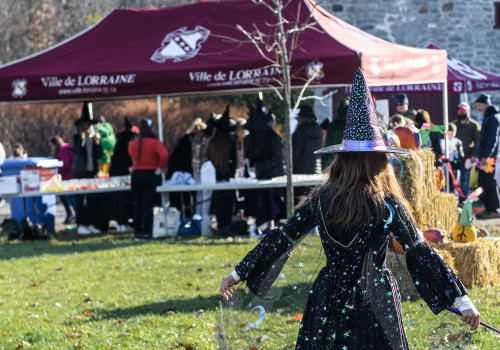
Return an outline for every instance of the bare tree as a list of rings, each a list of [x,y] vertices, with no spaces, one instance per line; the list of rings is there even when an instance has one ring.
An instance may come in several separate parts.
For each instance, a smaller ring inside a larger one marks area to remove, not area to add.
[[[256,25],[250,30],[238,24],[237,29],[242,32],[255,47],[259,53],[268,63],[268,67],[275,67],[280,69],[282,73],[281,79],[274,79],[274,83],[267,86],[273,89],[284,104],[285,122],[285,141],[286,159],[285,157],[287,184],[286,188],[287,202],[287,217],[292,217],[294,208],[294,192],[292,175],[293,171],[291,130],[290,123],[290,115],[296,111],[299,105],[303,100],[316,97],[304,97],[304,92],[309,86],[321,73],[321,67],[312,67],[307,73],[307,79],[291,75],[291,64],[294,51],[298,47],[300,34],[307,30],[313,30],[320,31],[312,17],[312,10],[305,20],[300,19],[301,6],[306,6],[300,1],[297,13],[287,18],[284,14],[284,9],[291,4],[298,2],[294,0],[251,0],[254,4],[266,7],[276,18],[277,22],[269,25],[274,27],[271,34],[266,34]],[[299,95],[293,106],[291,96],[291,78],[304,80]],[[324,96],[317,99],[322,99],[329,96]]]

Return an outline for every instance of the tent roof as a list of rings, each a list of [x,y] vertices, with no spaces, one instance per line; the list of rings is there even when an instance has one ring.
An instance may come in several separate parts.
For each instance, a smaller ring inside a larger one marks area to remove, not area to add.
[[[500,90],[500,75],[484,71],[471,66],[449,55],[447,56],[448,92],[453,93],[464,93],[495,90]],[[437,84],[430,83],[426,84],[408,84],[388,86],[371,86],[370,89],[373,92],[440,92],[442,91],[442,84]],[[425,48],[440,50],[440,48],[430,42]]]
[[[65,41],[41,52],[0,67],[0,102],[68,101],[147,96],[163,94],[202,93],[261,89],[276,84],[276,79],[281,79],[281,70],[264,58],[238,27],[250,32],[259,29],[266,43],[260,47],[268,58],[276,59],[273,40],[276,29],[277,18],[264,6],[259,6],[247,0],[205,2],[158,9],[115,9],[92,27]],[[322,72],[313,84],[318,86],[351,85],[356,67],[361,67],[369,85],[388,85],[444,81],[446,77],[445,50],[427,50],[393,44],[366,33],[340,20],[315,4],[313,0],[289,1],[282,13],[291,26],[297,17],[299,23],[309,22],[312,28],[300,32],[294,40],[298,46],[293,52],[291,64],[292,86],[302,86],[310,73],[318,69]]]

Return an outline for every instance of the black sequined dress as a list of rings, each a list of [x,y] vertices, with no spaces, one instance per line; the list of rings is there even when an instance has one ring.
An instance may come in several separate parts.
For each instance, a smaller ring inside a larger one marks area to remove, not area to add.
[[[372,222],[358,229],[346,229],[334,225],[326,226],[323,216],[322,200],[318,199],[312,202],[309,198],[284,225],[268,234],[234,269],[255,295],[264,295],[278,275],[286,259],[282,259],[283,254],[290,253],[299,240],[317,225],[327,260],[326,266],[322,268],[311,289],[304,313],[297,340],[296,349],[332,350],[375,349],[409,349],[402,319],[400,294],[394,277],[385,265],[387,247],[392,233],[405,249],[407,267],[419,293],[435,314],[452,305],[457,297],[467,294],[467,290],[456,276],[430,246],[421,240],[414,225],[402,203],[391,195],[387,195],[385,217],[381,224],[376,225]]]

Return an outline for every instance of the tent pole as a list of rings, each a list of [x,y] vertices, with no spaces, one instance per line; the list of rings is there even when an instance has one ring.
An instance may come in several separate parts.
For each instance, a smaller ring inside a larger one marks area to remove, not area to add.
[[[162,110],[162,102],[161,95],[158,95],[157,98],[157,103],[158,123],[158,137],[161,142],[165,141],[164,140],[163,135],[163,129]]]
[[[445,142],[445,157],[448,161],[449,157],[449,140],[447,135],[448,129],[448,92],[447,81],[444,81],[443,84],[443,116],[445,131],[444,144]],[[449,182],[449,168],[447,164],[446,163],[445,170],[446,191],[448,194],[450,185]]]
[[[92,102],[88,102],[88,108],[91,121],[92,120],[94,119],[93,116],[93,106]]]

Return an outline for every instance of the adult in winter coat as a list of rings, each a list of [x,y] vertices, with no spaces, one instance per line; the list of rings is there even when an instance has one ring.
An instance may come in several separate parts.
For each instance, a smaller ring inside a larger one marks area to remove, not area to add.
[[[293,174],[317,174],[321,173],[321,157],[313,153],[322,146],[322,132],[312,108],[308,106],[301,106],[297,117],[298,125],[292,136],[293,164]]]
[[[298,123],[296,130],[292,135],[293,172],[293,174],[321,174],[321,156],[314,154],[314,151],[322,147],[323,141],[323,134],[311,107],[307,106],[301,106],[297,117]],[[300,201],[301,197],[308,191],[308,187],[296,187],[294,190],[295,198],[296,202]]]
[[[325,183],[317,187],[283,226],[271,232],[237,265],[232,273],[221,280],[220,292],[225,299],[231,298],[232,286],[239,280],[245,281],[249,290],[262,298],[273,298],[267,292],[281,270],[295,245],[314,227],[318,227],[326,259],[326,266],[321,269],[309,293],[295,347],[300,350],[391,349],[410,350],[404,328],[399,291],[394,277],[385,264],[386,252],[392,233],[405,249],[407,266],[420,294],[435,314],[454,304],[461,310],[463,320],[475,329],[479,326],[480,316],[467,295],[467,290],[455,274],[420,236],[411,216],[406,209],[402,193],[386,153],[410,154],[407,150],[392,146],[384,146],[370,93],[360,70],[357,70],[351,93],[351,101],[343,144],[325,147],[320,152],[333,152],[338,154],[329,170],[329,178]],[[266,318],[259,320],[265,329]],[[249,329],[239,326],[242,333]]]
[[[349,97],[344,97],[338,104],[336,112],[336,116],[332,122],[328,125],[326,137],[325,146],[328,146],[340,143],[342,140],[345,128],[347,112],[349,104]],[[331,164],[334,158],[335,154],[322,154],[322,168],[325,169]]]
[[[458,105],[457,112],[457,120],[453,121],[457,128],[456,137],[463,142],[464,159],[476,160],[478,155],[477,154],[478,139],[482,127],[470,116],[471,108],[467,102],[462,102]],[[465,161],[460,170],[460,186],[462,191],[465,196],[468,196],[469,192],[470,175],[471,171],[471,165],[467,166]]]
[[[93,126],[98,122],[91,118],[88,103],[84,103],[81,117],[73,123],[78,129],[73,138],[73,149],[75,153],[75,157],[73,165],[74,178],[78,179],[87,178],[94,178],[98,172],[98,160],[103,154],[100,142],[100,136]],[[100,211],[99,195],[93,194],[87,195],[76,195],[77,211],[76,219],[78,226],[77,234],[84,234],[101,233],[97,226]]]
[[[56,135],[50,139],[50,145],[55,158],[63,162],[62,166],[58,168],[58,172],[61,176],[61,180],[68,180],[73,179],[73,163],[75,158],[72,145],[64,142],[62,138]],[[60,195],[59,197],[66,211],[66,217],[64,221],[64,224],[74,223],[76,219],[76,201],[74,196],[70,195]]]
[[[482,186],[484,191],[481,197],[485,205],[485,211],[477,216],[485,219],[492,218],[496,218],[500,217],[498,210],[500,206],[498,196],[498,187],[495,178],[495,173],[499,167],[497,163],[494,165],[496,169],[492,172],[485,167],[489,158],[496,162],[499,155],[500,145],[500,111],[496,106],[492,105],[490,96],[486,94],[481,94],[477,99],[475,103],[477,109],[484,117],[482,122],[481,131],[479,138],[478,157],[484,167],[479,170],[478,177],[479,186]]]
[[[128,148],[128,152],[133,162],[131,180],[132,191],[135,201],[134,223],[135,239],[148,239],[152,238],[153,223],[153,214],[154,200],[157,186],[161,185],[162,180],[161,173],[167,164],[168,158],[168,152],[162,142],[157,139],[152,129],[152,120],[144,118],[140,123],[140,128],[139,138],[130,142]]]
[[[131,174],[132,160],[128,152],[128,146],[131,141],[138,137],[139,129],[135,126],[132,125],[128,117],[124,117],[124,126],[116,135],[116,144],[111,159],[109,171],[109,176],[126,176]],[[129,191],[112,192],[109,196],[112,202],[111,206],[113,212],[112,216],[117,222],[117,232],[132,232],[133,230],[129,223],[129,219],[133,218],[134,206],[133,194]]]

